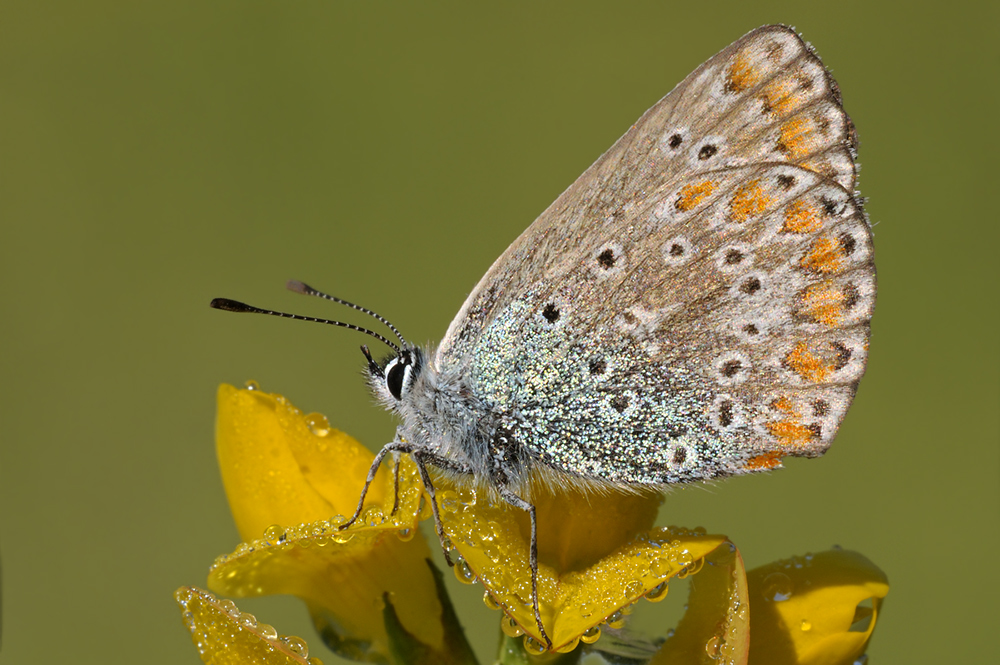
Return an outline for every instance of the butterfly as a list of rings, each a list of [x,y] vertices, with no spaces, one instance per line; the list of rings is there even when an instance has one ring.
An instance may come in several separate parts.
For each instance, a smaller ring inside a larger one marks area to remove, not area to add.
[[[352,522],[359,516],[368,486],[386,455],[412,455],[430,498],[438,536],[445,543],[430,467],[530,513],[533,608],[540,633],[551,648],[537,605],[537,523],[529,489],[537,480],[554,487],[661,489],[676,484],[775,469],[786,456],[818,457],[828,448],[853,398],[866,364],[876,285],[871,229],[856,191],[856,135],[834,80],[810,47],[791,28],[773,24],[752,31],[704,63],[646,113],[518,237],[478,282],[436,349],[413,346],[385,319],[372,311],[292,281],[288,288],[356,308],[387,325],[399,342],[352,324],[264,310],[226,299],[215,299],[211,306],[329,323],[362,331],[391,347],[390,357],[378,362],[364,345],[368,381],[375,396],[401,419],[395,439],[377,453]]]

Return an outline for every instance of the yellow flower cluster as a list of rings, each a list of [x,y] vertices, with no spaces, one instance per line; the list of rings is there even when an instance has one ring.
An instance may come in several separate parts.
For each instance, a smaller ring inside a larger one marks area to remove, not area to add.
[[[280,396],[264,393],[253,384],[247,390],[223,385],[218,393],[217,453],[231,510],[244,543],[214,562],[207,583],[214,593],[235,598],[288,593],[304,600],[325,643],[345,657],[366,662],[408,663],[407,654],[424,654],[411,662],[474,662],[435,570],[428,563],[431,552],[417,525],[430,514],[416,468],[406,457],[401,461],[398,508],[392,511],[395,494],[391,465],[381,468],[370,489],[361,520],[345,530],[339,529],[355,509],[373,454],[352,438],[332,428],[323,415],[304,415]],[[534,493],[539,521],[539,607],[555,652],[566,653],[597,641],[603,628],[620,628],[636,602],[664,600],[671,579],[693,576],[687,612],[670,638],[651,657],[650,663],[851,663],[864,652],[888,587],[884,574],[860,554],[836,550],[783,561],[746,572],[738,549],[724,537],[697,530],[653,526],[660,501],[659,495],[551,495],[539,486]],[[483,584],[486,605],[502,611],[501,628],[508,637],[520,639],[527,654],[546,651],[533,616],[527,552],[528,519],[521,511],[485,500],[470,489],[441,484],[437,491],[443,524],[453,549],[454,573],[462,582]],[[274,628],[205,591],[184,587],[176,593],[186,623],[205,662],[318,663],[300,638],[279,636]]]

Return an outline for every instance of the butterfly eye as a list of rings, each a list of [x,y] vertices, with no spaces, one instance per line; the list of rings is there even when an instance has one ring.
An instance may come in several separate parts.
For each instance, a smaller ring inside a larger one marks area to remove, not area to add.
[[[395,358],[388,363],[385,372],[385,380],[386,386],[392,396],[397,400],[401,399],[404,384],[409,377],[411,370],[411,364],[405,359]]]

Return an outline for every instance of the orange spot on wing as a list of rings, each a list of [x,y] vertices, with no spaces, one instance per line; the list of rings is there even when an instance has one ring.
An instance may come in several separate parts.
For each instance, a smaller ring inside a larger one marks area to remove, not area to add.
[[[798,447],[809,442],[815,435],[814,431],[809,427],[800,423],[789,421],[777,421],[767,423],[767,428],[774,437],[777,438],[780,444],[791,447]]]
[[[759,215],[765,210],[771,201],[770,197],[766,196],[758,179],[740,187],[736,192],[730,204],[732,221],[741,223],[752,217]]]
[[[732,93],[740,93],[757,83],[760,78],[759,72],[751,66],[745,55],[739,54],[735,59],[729,68],[727,78],[725,85],[725,91]]]
[[[770,404],[771,408],[791,414],[796,412],[794,406],[791,400],[786,396],[782,396],[771,401]]]
[[[835,239],[827,237],[816,239],[806,256],[799,262],[802,268],[825,274],[835,272],[841,269],[843,262],[843,248]]]
[[[785,219],[782,231],[792,233],[810,233],[820,228],[823,225],[818,216],[815,206],[801,200],[795,202],[786,209],[785,214]]]
[[[761,96],[763,102],[767,111],[774,115],[784,115],[789,111],[796,101],[796,95],[793,88],[787,80],[776,80],[765,87]]]
[[[675,207],[681,211],[688,211],[692,209],[713,193],[717,187],[716,183],[710,180],[707,180],[700,183],[686,185],[682,188],[678,197],[675,203]]]
[[[771,469],[780,466],[783,455],[777,451],[771,451],[766,453],[756,456],[746,461],[743,466],[744,470],[755,471]],[[771,423],[772,425],[777,423]]]
[[[819,357],[809,350],[805,342],[800,342],[784,357],[784,365],[806,380],[815,383],[820,383],[824,381],[835,371],[835,367],[831,364],[826,363]]]
[[[777,148],[790,159],[797,159],[805,156],[808,152],[809,139],[812,129],[807,119],[802,117],[795,117],[782,125],[781,132]]]
[[[843,290],[839,289],[830,281],[808,287],[803,294],[799,313],[817,322],[832,326],[839,325],[844,314],[846,296]]]

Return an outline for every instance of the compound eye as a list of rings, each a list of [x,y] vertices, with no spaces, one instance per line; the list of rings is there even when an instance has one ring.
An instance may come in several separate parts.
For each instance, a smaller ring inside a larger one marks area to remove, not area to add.
[[[396,400],[400,400],[405,380],[411,369],[409,363],[400,362],[398,359],[393,359],[388,363],[385,373],[385,378],[386,386],[390,393]]]

